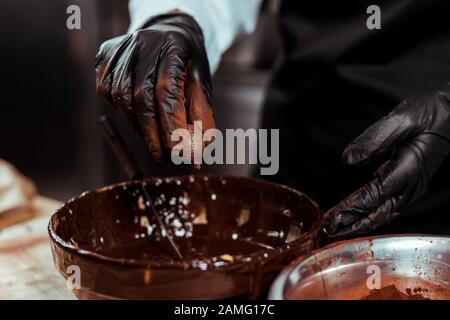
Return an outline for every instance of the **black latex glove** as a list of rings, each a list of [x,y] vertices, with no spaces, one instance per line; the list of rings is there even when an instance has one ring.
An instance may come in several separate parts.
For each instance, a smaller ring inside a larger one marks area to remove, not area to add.
[[[149,22],[141,29],[133,33],[111,39],[102,44],[96,59],[96,83],[98,93],[105,98],[127,118],[145,139],[154,158],[161,161],[177,143],[170,140],[173,129],[185,128],[197,121],[202,121],[203,131],[215,127],[211,103],[211,77],[201,29],[189,15],[174,13],[157,17]]]
[[[325,215],[325,230],[332,239],[340,238],[365,233],[390,222],[403,209],[425,194],[435,173],[450,150],[450,87],[448,86],[441,90],[425,95],[415,96],[406,100],[396,107],[391,113],[374,124],[352,142],[343,153],[343,162],[348,165],[358,165],[369,161],[381,153],[391,152],[391,159],[378,169],[373,180],[343,200]]]

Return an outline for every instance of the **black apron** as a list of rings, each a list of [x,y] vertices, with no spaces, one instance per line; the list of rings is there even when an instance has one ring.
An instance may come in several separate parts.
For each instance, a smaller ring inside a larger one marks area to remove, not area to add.
[[[450,0],[382,0],[375,2],[381,9],[381,30],[369,30],[366,25],[368,7],[374,1],[358,0],[337,1],[333,0],[295,1],[284,0],[281,7],[280,28],[284,46],[284,59],[277,69],[267,96],[263,117],[263,128],[280,128],[280,170],[276,176],[266,177],[274,181],[286,184],[303,191],[316,200],[323,209],[327,209],[372,178],[374,168],[347,168],[340,162],[341,155],[347,144],[374,122],[394,108],[397,104],[409,96],[439,88],[450,80]],[[446,161],[438,173],[428,194],[406,210],[388,226],[378,229],[377,233],[421,233],[450,234],[450,162]]]

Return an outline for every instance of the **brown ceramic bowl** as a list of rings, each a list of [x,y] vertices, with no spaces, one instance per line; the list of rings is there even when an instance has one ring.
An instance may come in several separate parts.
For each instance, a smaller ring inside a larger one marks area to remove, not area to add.
[[[300,192],[284,186],[246,178],[207,176],[185,176],[172,178],[151,178],[144,181],[131,181],[84,193],[68,202],[51,217],[49,228],[53,257],[57,269],[65,279],[72,275],[74,265],[80,269],[80,286],[72,290],[79,299],[212,299],[242,297],[256,297],[270,286],[271,282],[284,265],[314,247],[321,219],[318,207],[310,198]],[[183,252],[197,253],[203,250],[209,250],[210,256],[186,258],[182,262],[174,257],[167,239],[163,238],[153,216],[144,205],[140,192],[141,187],[145,187],[156,208],[169,224],[177,226],[174,238]],[[248,247],[239,241],[258,244]]]

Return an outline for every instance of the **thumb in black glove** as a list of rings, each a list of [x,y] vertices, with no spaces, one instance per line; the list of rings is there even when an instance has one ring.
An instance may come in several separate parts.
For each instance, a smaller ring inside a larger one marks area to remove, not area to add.
[[[374,124],[352,142],[343,153],[343,162],[350,166],[362,164],[385,152],[391,152],[391,159],[377,171],[373,180],[343,200],[335,207],[328,211],[325,217],[325,230],[332,239],[341,238],[369,232],[382,225],[389,223],[403,209],[425,194],[435,173],[450,150],[450,87],[446,86],[443,90],[424,95],[420,95],[409,98],[396,107],[391,113]]]
[[[155,17],[138,31],[109,40],[101,45],[96,61],[96,83],[98,92],[127,118],[145,139],[155,159],[162,160],[178,142],[171,142],[172,131],[179,128],[188,129],[188,125],[198,121],[202,122],[203,132],[215,126],[211,103],[211,77],[201,29],[190,15],[175,13]]]

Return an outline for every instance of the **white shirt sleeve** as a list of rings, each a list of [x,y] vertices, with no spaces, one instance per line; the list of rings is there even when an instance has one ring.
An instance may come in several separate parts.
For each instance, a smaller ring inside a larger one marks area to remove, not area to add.
[[[238,34],[242,32],[249,33],[253,31],[256,25],[259,10],[262,0],[129,0],[129,7],[131,22],[128,32],[133,32],[143,25],[148,19],[154,16],[170,12],[177,9],[192,16],[201,27],[204,35],[206,49],[212,74],[215,72],[219,64],[221,56],[231,45]]]

